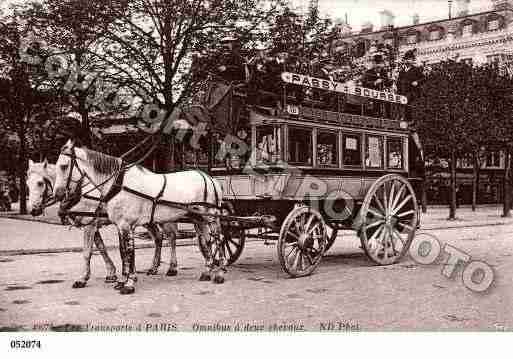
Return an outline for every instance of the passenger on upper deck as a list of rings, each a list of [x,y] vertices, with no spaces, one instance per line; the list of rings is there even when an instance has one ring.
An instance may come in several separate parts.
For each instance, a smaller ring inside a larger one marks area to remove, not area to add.
[[[385,68],[384,57],[383,52],[378,52],[373,55],[372,63],[372,67],[365,72],[362,79],[362,83],[363,87],[365,87],[377,90],[382,91],[386,88],[388,88],[392,85],[392,81],[391,81]]]
[[[399,72],[398,83],[398,92],[408,98],[408,102],[411,103],[415,101],[420,95],[420,86],[424,80],[424,76],[423,71],[421,67],[415,65],[416,59],[416,50],[414,49],[406,52],[403,58],[404,68]]]
[[[405,119],[409,121],[413,120],[412,109],[412,105],[420,95],[420,89],[421,85],[424,80],[424,74],[422,68],[416,65],[416,49],[405,52],[403,59],[403,68],[401,68],[398,78],[398,90],[399,94],[406,96],[408,100],[408,104],[405,108]]]
[[[245,61],[240,52],[240,43],[235,37],[226,37],[221,40],[223,47],[223,51],[219,60],[219,64],[216,68],[218,75],[228,82],[239,83],[246,81],[245,66]]]

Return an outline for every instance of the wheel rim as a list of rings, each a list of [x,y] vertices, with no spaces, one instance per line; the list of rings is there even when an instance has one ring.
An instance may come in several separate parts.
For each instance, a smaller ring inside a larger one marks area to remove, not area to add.
[[[325,251],[327,242],[326,227],[323,218],[318,212],[307,207],[298,207],[289,214],[285,220],[281,228],[278,246],[278,253],[281,265],[285,272],[294,277],[306,276],[312,273],[318,265]]]
[[[328,225],[327,228],[327,242],[326,246],[325,251],[326,252],[332,247],[339,233],[339,230],[335,227]]]
[[[370,259],[379,264],[385,265],[395,263],[406,254],[414,237],[418,221],[418,204],[413,189],[407,180],[398,175],[388,175],[381,178],[372,185],[363,203],[361,214],[363,223],[360,234],[363,248]]]

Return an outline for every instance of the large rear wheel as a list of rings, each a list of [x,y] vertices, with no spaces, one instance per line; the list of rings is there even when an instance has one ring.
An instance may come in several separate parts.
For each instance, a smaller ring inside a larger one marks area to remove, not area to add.
[[[389,174],[378,179],[370,188],[364,200],[360,213],[362,224],[359,233],[363,249],[371,260],[380,265],[386,265],[395,263],[401,259],[407,252],[415,235],[418,223],[418,203],[411,184],[402,176],[394,174]]]

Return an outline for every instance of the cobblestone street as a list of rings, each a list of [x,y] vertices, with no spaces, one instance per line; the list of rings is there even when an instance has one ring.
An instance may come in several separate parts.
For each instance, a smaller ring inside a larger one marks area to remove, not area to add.
[[[223,285],[197,281],[203,266],[201,254],[196,246],[178,246],[179,273],[177,277],[165,277],[169,255],[168,247],[163,249],[163,263],[157,276],[147,276],[144,271],[150,266],[153,249],[137,249],[137,265],[140,272],[135,295],[121,296],[108,284],[104,283],[105,269],[101,256],[95,255],[92,260],[92,278],[84,289],[72,289],[71,285],[80,274],[82,258],[80,253],[46,253],[27,255],[0,255],[0,326],[4,329],[44,329],[52,325],[53,329],[98,329],[105,325],[129,329],[154,330],[235,330],[237,324],[250,330],[448,330],[511,330],[513,326],[512,276],[513,272],[513,224],[456,227],[421,230],[417,234],[427,233],[469,254],[473,260],[483,260],[495,270],[495,282],[486,293],[475,293],[465,287],[461,279],[462,267],[450,279],[441,274],[446,255],[430,266],[421,265],[408,258],[395,265],[379,267],[372,264],[359,247],[359,241],[351,231],[342,234],[311,277],[290,279],[282,272],[276,254],[276,248],[259,242],[249,242],[239,260],[229,270]],[[80,233],[63,232],[63,227],[0,218],[2,230],[2,249],[13,249],[6,244],[23,233],[27,239],[45,235],[59,240],[69,233],[73,233],[74,246],[81,246]],[[107,245],[115,245],[110,228],[105,234]],[[119,270],[119,253],[111,249],[110,253]],[[19,228],[26,225],[30,232]]]

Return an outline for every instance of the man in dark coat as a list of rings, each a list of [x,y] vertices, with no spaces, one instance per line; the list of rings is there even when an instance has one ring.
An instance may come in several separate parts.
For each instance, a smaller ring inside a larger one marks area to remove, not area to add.
[[[416,58],[415,54],[416,50],[408,50],[403,57],[404,68],[400,72],[398,78],[398,93],[407,97],[408,99],[408,105],[406,109],[406,119],[411,120],[411,105],[420,95],[420,87],[424,79],[424,75],[422,69],[418,66],[415,65]]]
[[[384,59],[382,53],[376,53],[373,57],[373,67],[367,70],[364,74],[362,80],[362,86],[368,88],[376,90],[382,91],[386,88],[389,88],[392,84],[392,83],[385,68]]]
[[[240,44],[236,38],[232,37],[228,37],[221,40],[223,47],[223,52],[219,60],[217,68],[218,75],[228,82],[233,82],[238,83],[246,81],[245,61],[240,52]]]

